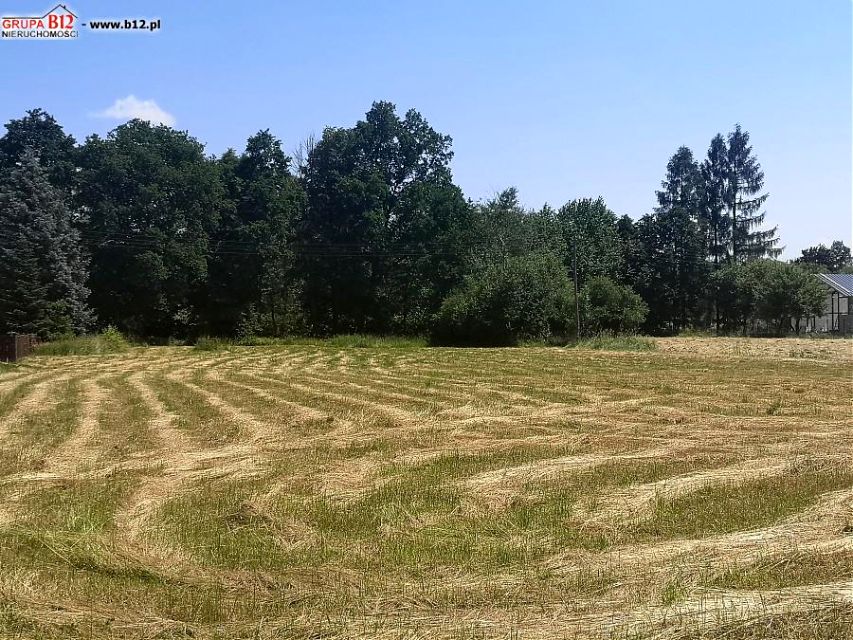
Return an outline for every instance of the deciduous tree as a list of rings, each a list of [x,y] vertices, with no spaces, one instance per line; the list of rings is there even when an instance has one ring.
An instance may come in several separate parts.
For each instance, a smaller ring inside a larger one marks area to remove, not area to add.
[[[850,248],[841,241],[835,240],[829,248],[822,244],[802,249],[801,256],[794,261],[803,266],[809,265],[813,266],[819,271],[826,271],[832,273],[836,273],[853,264]]]
[[[79,199],[90,219],[87,238],[92,256],[92,299],[102,321],[134,335],[162,337],[195,333],[203,325],[199,312],[206,292],[209,238],[216,226],[222,202],[222,190],[216,165],[204,155],[203,145],[187,134],[162,125],[156,126],[134,119],[112,131],[105,139],[92,135],[81,150],[82,177]]]

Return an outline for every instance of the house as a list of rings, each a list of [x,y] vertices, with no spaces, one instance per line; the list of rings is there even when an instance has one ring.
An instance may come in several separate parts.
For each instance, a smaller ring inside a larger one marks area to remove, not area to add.
[[[810,319],[807,326],[807,331],[820,333],[833,332],[844,334],[853,334],[853,274],[815,274],[825,287],[826,291],[824,314]]]

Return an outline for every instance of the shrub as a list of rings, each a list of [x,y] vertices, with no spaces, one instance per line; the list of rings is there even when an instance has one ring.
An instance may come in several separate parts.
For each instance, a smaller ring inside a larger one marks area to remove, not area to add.
[[[490,265],[469,277],[444,300],[435,320],[432,338],[434,343],[491,346],[514,345],[523,340],[544,340],[555,334],[567,334],[571,328],[573,299],[570,282],[560,261],[552,255],[531,255],[509,258],[504,262]]]
[[[57,356],[74,355],[97,355],[113,353],[119,353],[129,350],[130,344],[126,339],[114,326],[110,326],[97,335],[67,336],[38,345],[35,350],[35,355],[53,355]]]
[[[631,333],[637,330],[644,321],[648,312],[648,307],[641,297],[629,287],[618,284],[606,277],[596,277],[590,279],[584,287],[582,293],[582,298],[584,313],[584,330],[588,333],[609,333],[616,336],[622,333]]]

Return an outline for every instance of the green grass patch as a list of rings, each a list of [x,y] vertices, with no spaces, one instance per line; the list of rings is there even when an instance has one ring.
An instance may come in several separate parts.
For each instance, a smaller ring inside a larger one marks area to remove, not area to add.
[[[657,349],[657,345],[653,339],[639,336],[632,336],[596,336],[582,339],[572,345],[572,348],[608,351],[653,351]]]
[[[0,418],[12,411],[19,401],[23,399],[32,388],[34,383],[33,381],[27,380],[13,387],[9,390],[0,394]]]
[[[47,403],[34,412],[27,414],[10,429],[15,441],[5,443],[0,452],[0,474],[42,468],[46,455],[71,435],[78,422],[82,400],[80,390],[80,381],[76,379],[67,381],[55,389],[55,393]]]
[[[253,482],[227,481],[199,484],[195,492],[165,503],[158,515],[158,526],[152,530],[152,540],[186,549],[202,563],[212,566],[258,569],[289,566],[313,566],[324,559],[323,549],[312,545],[295,547],[290,553],[279,544],[278,540],[290,542],[288,532],[280,528],[281,522],[258,510],[250,500]]]
[[[220,444],[234,441],[240,434],[239,425],[227,419],[196,390],[180,382],[162,377],[152,377],[146,381],[166,408],[177,416],[177,427],[201,441],[212,444]]]
[[[325,538],[325,544],[337,557],[346,558],[353,568],[374,571],[404,570],[418,572],[460,567],[477,574],[488,573],[508,568],[522,569],[563,548],[604,549],[612,542],[607,534],[579,526],[574,522],[577,500],[601,489],[651,481],[713,463],[711,459],[654,463],[646,460],[608,464],[551,481],[528,486],[524,494],[504,509],[483,513],[466,511],[463,507],[464,491],[459,481],[476,473],[515,465],[552,456],[566,455],[572,451],[560,447],[534,446],[476,455],[448,454],[415,466],[388,466],[383,473],[390,479],[356,499],[345,502],[325,496],[302,498],[285,497],[279,511],[303,522]]]
[[[31,528],[83,534],[92,534],[104,531],[112,526],[113,515],[120,503],[128,494],[135,482],[135,478],[127,472],[122,472],[103,479],[84,479],[64,480],[37,489],[28,494],[22,499],[19,511],[27,515],[18,522]]]
[[[706,581],[706,586],[729,589],[777,589],[804,585],[828,583],[849,580],[853,577],[853,551],[845,550],[829,553],[822,553],[805,551],[797,552],[782,556],[771,556],[745,566],[725,569]]]
[[[194,351],[211,352],[225,350],[238,344],[232,339],[219,337],[202,336],[197,338],[193,346]]]
[[[126,352],[130,348],[130,344],[124,336],[114,327],[109,327],[99,334],[64,337],[38,345],[34,351],[34,355],[55,356],[86,355],[100,355]]]
[[[298,337],[283,338],[276,340],[274,344],[324,346],[342,348],[412,348],[428,346],[427,340],[423,338],[400,336],[383,336],[364,334],[344,334],[324,338]]]
[[[728,483],[706,486],[683,496],[657,499],[651,518],[638,523],[631,533],[632,538],[645,538],[704,537],[769,526],[814,504],[823,493],[850,487],[853,482],[853,471],[846,469],[817,469],[805,468],[781,477],[763,478],[737,484]]]
[[[149,424],[152,417],[151,409],[127,380],[128,374],[104,380],[99,383],[106,389],[107,396],[98,413],[98,423],[99,431],[96,437],[97,444],[104,450],[99,457],[114,459],[118,457],[122,458],[134,453],[149,450],[157,446],[157,440]]]
[[[379,349],[386,348],[395,349],[424,347],[429,343],[424,338],[400,336],[385,336],[365,334],[343,334],[326,337],[298,336],[275,337],[247,336],[236,338],[209,336],[201,336],[195,340],[194,349],[201,351],[213,351],[224,350],[235,346],[252,347],[302,346],[342,348],[374,348]]]
[[[382,470],[382,474],[388,476],[398,476],[402,479],[415,478],[435,483],[462,478],[490,470],[519,465],[533,461],[570,455],[576,451],[576,447],[561,445],[536,444],[532,445],[514,445],[501,450],[478,453],[468,453],[458,450],[442,454],[430,460],[415,465],[407,464],[390,465]]]

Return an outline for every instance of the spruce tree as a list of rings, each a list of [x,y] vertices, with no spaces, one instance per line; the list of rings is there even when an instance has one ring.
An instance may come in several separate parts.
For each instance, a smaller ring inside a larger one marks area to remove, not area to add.
[[[663,189],[657,192],[658,206],[649,224],[644,225],[641,237],[646,248],[649,272],[654,272],[654,278],[661,293],[661,305],[656,318],[668,329],[676,331],[688,325],[697,313],[705,274],[705,259],[701,226],[703,194],[703,185],[700,171],[689,148],[681,146],[668,162],[666,176],[661,184]]]
[[[80,236],[71,223],[71,216],[60,191],[51,185],[34,152],[26,150],[12,169],[4,173],[0,186],[0,332],[36,333],[43,339],[70,332],[82,332],[92,323],[92,315],[86,301],[89,293],[86,287],[87,263],[80,244]]]
[[[725,139],[721,134],[717,134],[712,140],[701,170],[703,182],[702,199],[702,227],[705,233],[706,254],[716,270],[728,260],[731,232],[731,227],[726,214],[726,191],[728,175],[728,151]]]
[[[763,230],[759,228],[764,222],[765,212],[758,212],[770,194],[762,193],[764,185],[764,173],[749,144],[749,134],[738,124],[728,136],[727,163],[728,174],[727,178],[726,203],[730,213],[731,227],[731,255],[733,262],[766,257],[776,257],[781,253],[781,249],[776,247],[779,241],[776,236],[777,228]]]

